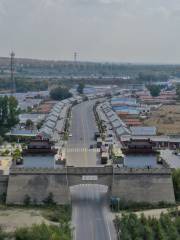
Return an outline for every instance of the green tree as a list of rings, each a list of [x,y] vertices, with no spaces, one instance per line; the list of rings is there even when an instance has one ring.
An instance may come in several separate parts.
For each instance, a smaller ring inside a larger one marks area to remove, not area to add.
[[[25,124],[27,128],[31,128],[35,125],[34,124],[31,119],[27,119],[26,124]]]
[[[5,134],[8,130],[16,124],[18,123],[18,116],[19,112],[18,107],[18,103],[16,99],[12,96],[9,97],[5,96],[4,97],[0,97],[0,134],[1,136]]]
[[[37,128],[39,131],[42,126],[44,122],[43,120],[39,122],[38,121],[36,128],[37,126]]]
[[[50,91],[50,95],[53,100],[62,100],[67,98],[72,97],[72,95],[67,88],[63,87],[59,87],[61,86],[54,88]]]
[[[4,137],[0,136],[0,145],[4,144],[3,143],[3,138]]]
[[[152,97],[156,97],[159,96],[161,89],[161,87],[157,85],[148,85],[147,87],[150,92],[150,93]]]
[[[12,96],[10,96],[9,99],[9,111],[8,122],[9,126],[13,126],[18,123],[18,117],[17,119],[18,113],[18,108],[17,110],[18,105],[18,101]]]
[[[154,240],[153,233],[153,232],[150,226],[146,225],[144,227],[143,239],[148,240]]]
[[[31,198],[27,193],[24,197],[24,201],[23,202],[25,206],[29,206],[31,203]]]
[[[177,169],[173,171],[172,176],[174,189],[176,201],[180,201],[180,169]]]
[[[8,113],[8,104],[9,100],[7,96],[4,96],[4,99],[3,97],[1,102],[2,116],[2,122],[5,124],[7,124],[8,118],[9,118]]]
[[[80,94],[83,94],[83,92],[85,85],[82,81],[81,84],[80,82],[77,88],[77,92]]]
[[[54,197],[53,193],[51,191],[48,196],[43,200],[44,204],[50,205],[54,205],[55,204]]]
[[[176,87],[176,94],[179,101],[180,99],[180,85],[179,83]]]
[[[28,228],[20,228],[15,231],[15,240],[70,240],[71,238],[71,231],[69,226],[68,224],[68,229],[64,228],[63,226],[59,226],[49,225],[49,226],[44,223],[43,223],[39,225],[33,225],[32,227]]]
[[[10,234],[6,233],[0,228],[0,240],[6,240],[11,239],[8,235]]]

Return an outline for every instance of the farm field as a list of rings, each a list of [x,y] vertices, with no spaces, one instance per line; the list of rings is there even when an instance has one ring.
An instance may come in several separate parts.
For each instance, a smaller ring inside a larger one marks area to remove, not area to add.
[[[180,134],[180,104],[176,105],[165,105],[159,108],[159,109],[152,112],[150,118],[145,120],[144,123],[144,125],[149,126],[153,126],[157,127],[157,132],[159,135],[162,134]]]

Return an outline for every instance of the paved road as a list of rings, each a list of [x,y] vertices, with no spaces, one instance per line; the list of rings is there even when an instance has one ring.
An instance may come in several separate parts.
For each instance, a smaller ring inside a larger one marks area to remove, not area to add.
[[[161,157],[168,163],[171,168],[176,168],[174,169],[179,168],[180,168],[180,156],[175,155],[172,150],[167,149],[165,150],[161,150]]]
[[[89,185],[85,184],[71,187],[72,207],[73,211],[72,218],[72,222],[75,228],[74,231],[74,240],[116,240],[116,235],[112,220],[111,214],[108,208],[107,197],[107,187],[98,185]],[[72,135],[69,139],[66,150],[66,156],[68,165],[79,166],[95,166],[100,163],[98,163],[98,157],[99,153],[96,152],[96,149],[89,149],[89,146],[96,143],[94,140],[94,134],[97,130],[97,128],[93,112],[93,105],[96,101],[89,101],[76,105],[72,110],[72,123],[70,131]]]
[[[94,101],[89,101],[76,105],[72,110],[72,121],[70,130],[70,134],[72,134],[72,137],[69,137],[69,139],[66,150],[67,153],[66,156],[68,163],[68,165],[79,166],[96,166],[97,162],[98,157],[97,159],[98,154],[97,153],[96,148],[92,149],[90,149],[90,145],[95,145],[96,143],[94,140],[94,134],[97,130],[97,128],[93,112],[93,107]]]
[[[84,185],[78,186],[71,187],[72,203],[73,208],[72,219],[73,224],[74,228],[73,237],[74,235],[74,240],[116,240],[116,235],[113,223],[112,222],[113,215],[109,211],[107,207],[107,187],[99,185]]]

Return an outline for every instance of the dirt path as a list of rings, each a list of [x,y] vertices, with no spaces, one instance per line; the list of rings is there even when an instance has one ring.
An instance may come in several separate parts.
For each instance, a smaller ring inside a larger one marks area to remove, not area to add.
[[[144,217],[152,217],[159,218],[162,212],[163,213],[168,213],[168,210],[170,210],[170,208],[164,208],[162,209],[154,209],[141,211],[133,212],[136,213],[139,217],[142,213],[146,216]],[[121,213],[117,214],[113,214],[116,216],[121,216]],[[180,206],[179,205],[178,210],[180,210]]]

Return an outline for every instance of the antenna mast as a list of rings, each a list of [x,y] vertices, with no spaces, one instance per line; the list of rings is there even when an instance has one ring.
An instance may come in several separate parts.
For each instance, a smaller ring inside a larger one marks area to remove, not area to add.
[[[74,62],[77,62],[77,52],[74,52]]]
[[[11,69],[11,79],[12,87],[11,92],[12,94],[16,93],[16,85],[14,75],[14,65],[15,53],[12,51],[10,54],[10,58],[11,56],[10,61],[10,63],[11,67],[10,65]]]

